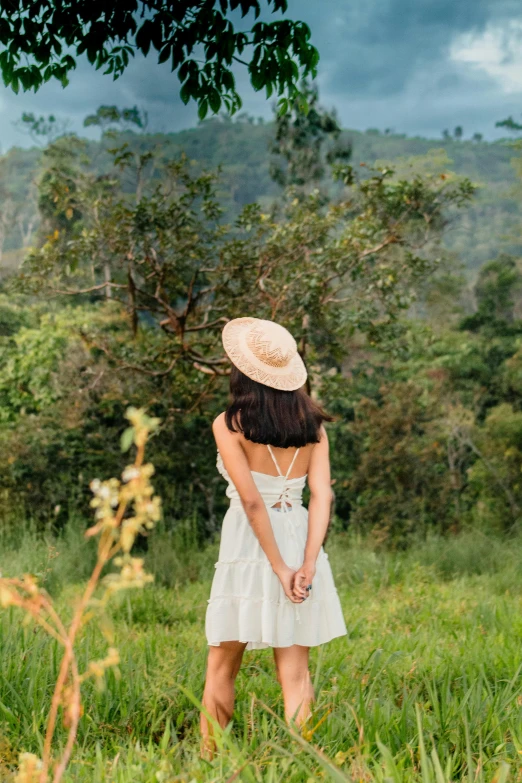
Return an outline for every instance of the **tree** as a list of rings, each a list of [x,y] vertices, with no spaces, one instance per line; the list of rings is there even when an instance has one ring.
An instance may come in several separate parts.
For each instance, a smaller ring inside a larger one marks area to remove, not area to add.
[[[115,106],[101,105],[94,114],[89,115],[84,119],[84,127],[98,126],[102,131],[102,133],[109,131],[121,132],[127,130],[133,130],[146,131],[148,124],[148,113],[135,106],[131,108],[126,108],[120,109]]]
[[[306,186],[317,186],[324,177],[328,163],[347,162],[351,156],[351,143],[340,143],[341,128],[334,111],[328,112],[319,106],[318,88],[305,82],[302,86],[299,97],[293,101],[288,112],[276,116],[276,133],[270,149],[273,156],[270,168],[271,177],[282,187],[294,186],[301,190]]]
[[[61,136],[65,135],[69,126],[69,121],[58,118],[51,114],[46,117],[42,115],[38,117],[33,113],[28,113],[24,112],[19,120],[14,124],[21,132],[29,135],[34,143],[43,148],[47,147],[51,143]]]
[[[15,211],[15,207],[13,201],[9,196],[5,197],[0,191],[1,202],[0,207],[0,265],[2,261],[4,246],[8,231],[14,217]]]
[[[454,138],[457,140],[461,140],[463,136],[463,130],[462,126],[456,126],[454,130]]]
[[[522,290],[522,275],[517,264],[517,260],[508,255],[504,254],[482,266],[474,289],[477,302],[477,312],[464,319],[461,325],[463,329],[468,329],[474,331],[487,327],[503,333],[516,319],[515,312]]]
[[[453,496],[450,473],[445,466],[446,455],[441,417],[440,401],[435,394],[429,394],[419,385],[409,380],[404,383],[397,382],[380,387],[378,400],[363,398],[357,406],[355,420],[351,427],[355,437],[355,448],[360,451],[356,467],[350,481],[350,490],[355,502],[350,521],[359,531],[370,532],[377,543],[385,543],[400,548],[414,535],[423,535],[429,529],[442,530],[453,522],[451,510]]]
[[[478,132],[475,132],[473,135],[472,140],[477,143],[479,143],[483,141],[483,134]]]
[[[0,259],[4,251],[0,278],[9,275],[16,269],[22,259],[20,251],[31,243],[39,220],[37,201],[38,195],[36,169],[42,154],[40,150],[34,149],[27,151],[14,148],[5,155],[0,157]]]
[[[135,339],[124,342],[86,332],[85,337],[122,370],[142,372],[154,377],[170,376],[192,396],[203,392],[201,383],[227,372],[228,363],[219,343],[219,332],[226,319],[251,312],[281,321],[310,346],[311,357],[330,364],[341,351],[344,337],[357,329],[374,343],[395,329],[399,314],[409,307],[416,284],[438,264],[429,242],[443,228],[445,206],[464,204],[473,190],[467,182],[448,182],[437,177],[394,181],[390,169],[365,171],[360,179],[348,165],[336,171],[346,189],[339,203],[326,204],[317,191],[301,199],[287,199],[280,215],[262,214],[258,205],[246,206],[234,227],[221,225],[213,174],[193,172],[185,160],[167,162],[160,178],[148,182],[139,200],[119,188],[117,169],[102,177],[73,166],[69,158],[54,158],[51,177],[42,179],[47,193],[45,204],[57,212],[56,230],[44,233],[41,244],[25,261],[19,284],[44,292],[93,299],[111,292],[114,300],[126,310]],[[135,165],[133,157],[115,149],[115,162],[123,168]]]
[[[511,115],[507,119],[495,122],[495,127],[503,127],[513,132],[518,132],[522,131],[522,125],[515,122]]]
[[[84,127],[100,127],[103,136],[109,136],[116,139],[118,134],[127,131],[145,133],[148,126],[148,112],[140,110],[137,106],[119,109],[116,105],[101,105],[94,114],[88,115],[83,122]],[[135,191],[136,201],[140,200],[146,170],[151,168],[150,164],[154,157],[153,149],[144,152],[140,150],[132,151],[127,141],[120,149],[118,160],[120,164],[124,161],[134,158],[135,165],[133,169],[136,184]],[[127,184],[122,182],[123,189],[128,189]],[[108,288],[105,295],[110,296],[110,289]],[[127,170],[131,167],[125,166],[123,168]]]
[[[274,91],[280,96],[294,97],[300,77],[315,76],[319,54],[310,42],[311,32],[305,23],[286,19],[269,22],[260,20],[262,0],[225,0],[201,2],[197,0],[119,0],[118,4],[96,0],[86,3],[81,0],[20,0],[0,6],[0,67],[5,84],[15,91],[35,89],[54,77],[66,86],[70,71],[76,67],[76,57],[85,54],[91,64],[116,78],[123,73],[137,51],[147,56],[152,47],[157,53],[159,63],[168,62],[181,83],[180,95],[184,103],[195,99],[201,119],[210,111],[217,113],[223,104],[230,113],[241,107],[241,100],[236,90],[232,66],[236,62],[247,67],[254,90],[265,89],[269,98]],[[239,10],[243,18],[252,12],[256,20],[249,31],[236,30],[230,17]],[[268,11],[286,13],[288,5],[287,0],[265,0]]]

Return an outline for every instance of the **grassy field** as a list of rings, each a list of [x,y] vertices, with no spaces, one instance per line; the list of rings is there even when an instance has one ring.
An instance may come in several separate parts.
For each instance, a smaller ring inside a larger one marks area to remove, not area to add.
[[[102,658],[112,637],[121,654],[120,672],[109,672],[103,691],[87,683],[78,745],[66,780],[124,783],[211,781],[401,781],[522,781],[522,541],[498,542],[477,533],[446,541],[435,539],[399,554],[377,554],[362,542],[337,535],[327,545],[343,604],[349,635],[312,652],[312,673],[318,696],[315,715],[308,736],[291,733],[281,719],[282,705],[270,650],[247,652],[238,681],[236,719],[220,739],[221,750],[212,764],[199,759],[197,701],[202,691],[206,651],[203,621],[217,547],[201,552],[180,549],[181,543],[161,531],[151,539],[147,566],[157,574],[156,586],[121,596],[100,628],[89,626],[81,639],[81,659]],[[47,709],[59,661],[54,643],[11,608],[0,615],[0,780],[8,781],[20,750],[40,753]],[[3,575],[36,572],[66,612],[91,564],[92,554],[74,525],[61,538],[44,540],[28,533],[1,541],[0,565]]]

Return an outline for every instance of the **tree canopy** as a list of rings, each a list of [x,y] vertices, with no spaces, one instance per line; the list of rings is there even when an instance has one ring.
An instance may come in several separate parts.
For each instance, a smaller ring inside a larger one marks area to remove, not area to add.
[[[66,86],[70,72],[76,67],[76,58],[85,54],[91,64],[116,78],[123,73],[136,52],[146,55],[155,49],[159,63],[168,62],[181,83],[180,95],[185,104],[195,99],[201,119],[210,111],[217,113],[223,105],[232,113],[241,106],[232,69],[235,61],[248,68],[251,83],[255,90],[265,89],[268,97],[275,93],[281,97],[281,109],[287,109],[287,100],[296,94],[299,80],[315,74],[320,54],[310,42],[310,30],[304,22],[284,19],[267,22],[260,18],[264,6],[273,13],[286,13],[288,0],[121,0],[117,3],[107,3],[102,0],[13,0],[0,5],[0,67],[5,85],[16,91],[36,89],[54,77]],[[249,30],[234,28],[239,16],[253,15],[255,20]]]
[[[439,238],[449,210],[467,203],[474,190],[470,181],[437,176],[394,177],[391,168],[354,170],[350,165],[338,164],[333,169],[340,197],[332,201],[317,189],[298,195],[294,186],[289,188],[281,204],[264,213],[259,204],[246,205],[232,226],[223,223],[214,173],[196,170],[185,157],[162,162],[162,151],[134,151],[127,140],[110,151],[114,164],[100,176],[85,159],[85,146],[78,138],[64,137],[51,144],[45,152],[45,168],[39,181],[40,228],[38,242],[26,256],[19,278],[20,290],[89,299],[106,298],[122,305],[137,341],[128,340],[123,345],[100,341],[96,335],[85,332],[84,338],[120,367],[158,377],[173,376],[179,389],[188,382],[190,402],[201,392],[200,383],[225,372],[228,364],[220,346],[219,335],[224,319],[251,312],[285,323],[303,346],[314,346],[321,361],[331,362],[337,340],[357,331],[374,343],[396,336],[398,317],[410,306],[415,286],[440,264]],[[308,152],[300,147],[306,161],[324,160],[320,145],[310,135]],[[315,124],[324,115],[316,109],[310,120]],[[319,350],[325,333],[330,337]]]

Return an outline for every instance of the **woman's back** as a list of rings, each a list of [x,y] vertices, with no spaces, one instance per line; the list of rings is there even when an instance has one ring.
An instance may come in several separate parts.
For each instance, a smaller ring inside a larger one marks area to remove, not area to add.
[[[232,435],[240,444],[245,454],[251,471],[272,476],[279,476],[277,465],[285,477],[291,465],[291,470],[288,478],[304,477],[308,474],[312,453],[316,444],[310,443],[297,449],[293,447],[281,448],[254,442],[246,439],[240,431]],[[224,412],[219,418],[224,420]]]

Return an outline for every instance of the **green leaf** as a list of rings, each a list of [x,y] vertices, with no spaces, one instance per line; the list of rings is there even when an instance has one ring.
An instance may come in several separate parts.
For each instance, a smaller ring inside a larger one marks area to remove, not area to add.
[[[19,75],[21,84],[24,91],[26,91],[33,86],[33,78],[31,73],[26,69],[19,69]]]
[[[386,780],[395,783],[402,783],[402,775],[396,764],[392,754],[388,747],[382,743],[378,734],[376,736],[376,742],[383,759],[384,766],[387,776]]]
[[[153,30],[153,26],[151,20],[148,19],[144,21],[142,27],[138,31],[136,35],[136,44],[137,48],[141,50],[146,57],[148,53],[150,48],[152,38]]]
[[[222,82],[224,87],[228,90],[232,91],[235,87],[235,82],[234,77],[232,72],[228,70],[224,70],[222,76]]]
[[[218,113],[221,107],[221,98],[219,92],[215,89],[210,91],[209,97],[209,101],[210,107],[213,113],[216,114]]]
[[[255,91],[262,89],[265,85],[265,76],[261,69],[257,68],[252,70],[251,71],[251,83]]]
[[[190,88],[190,84],[187,80],[182,86],[180,91],[180,95],[181,99],[186,106],[192,96],[192,93]]]
[[[168,44],[160,51],[158,58],[158,63],[162,63],[168,60],[170,56],[171,50],[171,46],[172,45]]]
[[[419,753],[421,769],[422,783],[431,783],[431,774],[432,768],[427,755],[424,742],[422,721],[422,717],[419,704],[415,705],[417,723],[418,733]]]
[[[207,99],[203,99],[199,105],[198,110],[198,116],[201,122],[204,118],[205,118],[208,112],[208,101]]]
[[[506,762],[501,762],[501,763],[493,778],[492,783],[506,783],[509,779],[510,769],[510,765]]]
[[[134,427],[129,427],[124,430],[121,436],[120,443],[122,453],[123,452],[127,452],[133,444],[135,432]]]
[[[156,50],[160,51],[163,45],[163,26],[161,17],[158,15],[152,23],[151,21],[151,40]]]
[[[277,112],[279,117],[283,116],[288,113],[290,106],[289,108],[289,103],[288,99],[283,97],[278,101],[277,108]]]
[[[431,756],[433,765],[435,771],[436,783],[447,783],[442,768],[438,754],[435,747],[433,747],[431,752]]]

